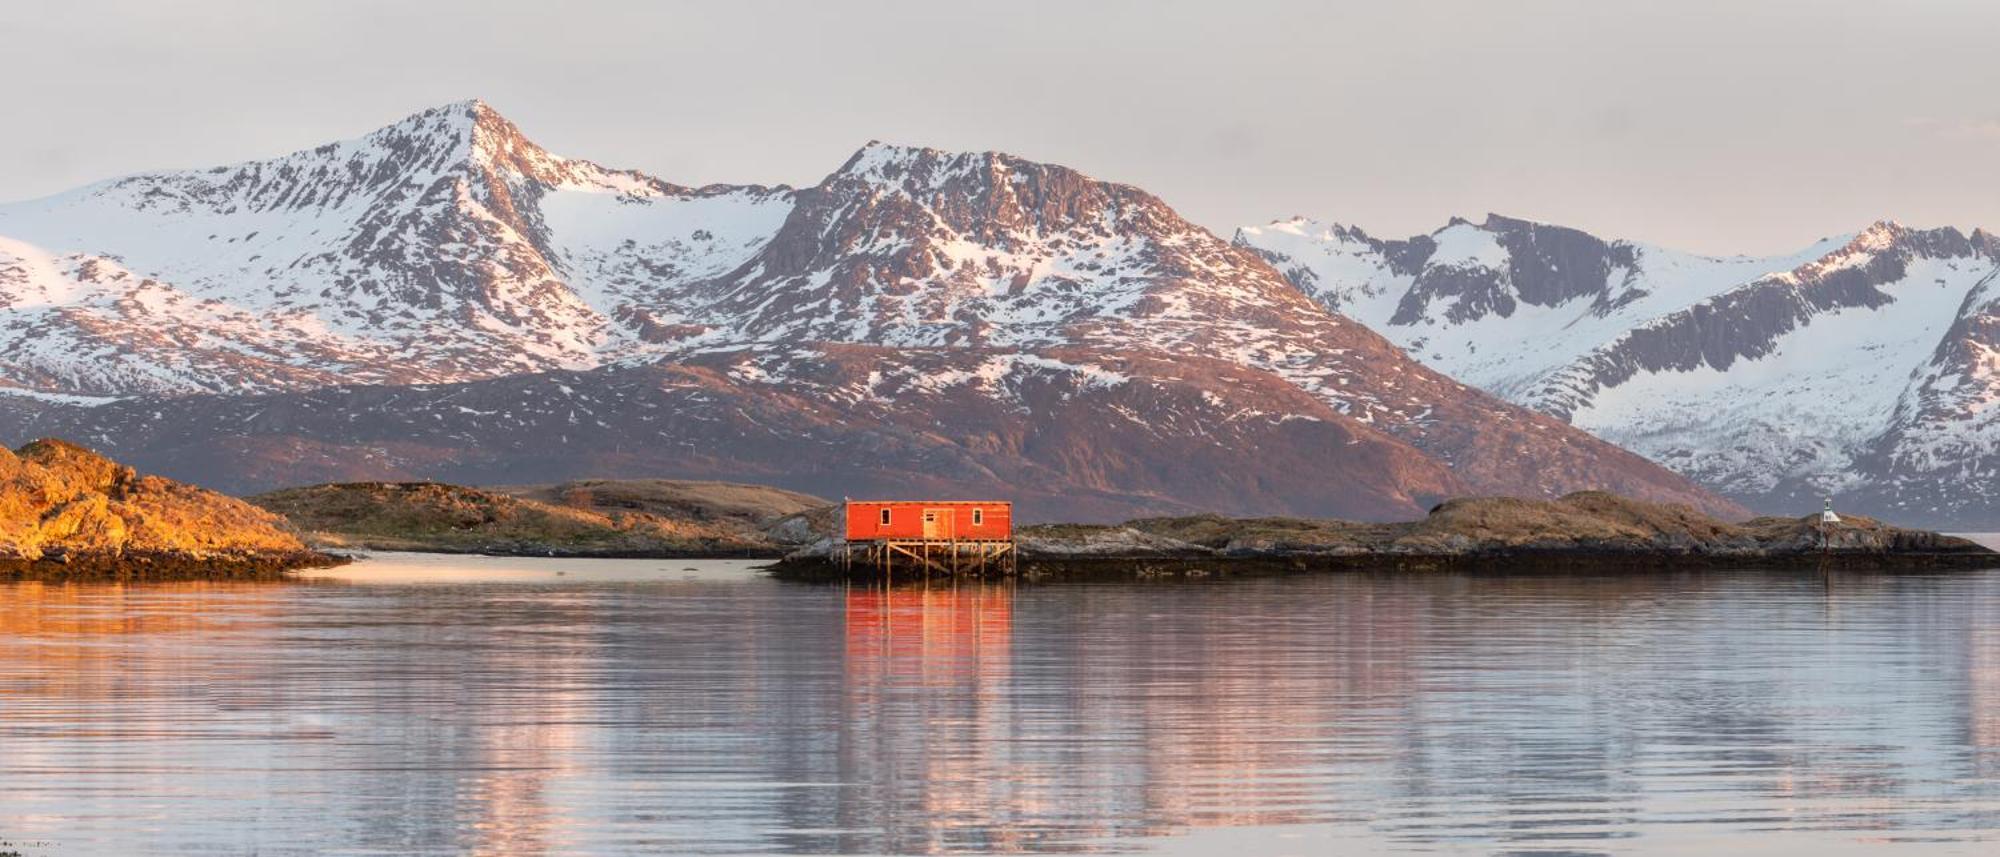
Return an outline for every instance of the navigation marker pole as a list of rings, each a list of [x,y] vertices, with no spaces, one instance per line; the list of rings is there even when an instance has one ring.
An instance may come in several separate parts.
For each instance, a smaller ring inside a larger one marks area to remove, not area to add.
[[[1830,528],[1841,523],[1841,519],[1836,515],[1832,508],[1832,499],[1829,495],[1824,501],[1823,510],[1819,517],[1818,527],[1822,540],[1822,547],[1823,553],[1830,553]]]

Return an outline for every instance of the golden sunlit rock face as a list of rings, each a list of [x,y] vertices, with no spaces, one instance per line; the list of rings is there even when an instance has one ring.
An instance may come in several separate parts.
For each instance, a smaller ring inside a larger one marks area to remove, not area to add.
[[[278,516],[231,497],[158,477],[145,475],[84,448],[61,440],[43,439],[10,451],[0,446],[0,562],[69,564],[171,559],[188,561],[303,560],[314,557]]]

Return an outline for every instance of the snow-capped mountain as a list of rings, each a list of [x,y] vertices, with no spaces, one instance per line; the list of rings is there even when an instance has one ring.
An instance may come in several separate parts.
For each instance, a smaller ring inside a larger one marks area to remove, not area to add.
[[[1395,517],[1459,493],[1553,494],[1592,486],[1735,511],[1675,475],[1550,417],[1506,404],[1417,364],[1380,336],[1308,298],[1254,252],[1215,237],[1144,191],[1010,156],[869,144],[813,188],[688,187],[546,153],[483,103],[467,102],[425,112],[356,140],[236,167],[130,177],[0,209],[0,384],[0,431],[74,436],[161,471],[239,490],[333,476],[447,476],[493,480],[593,473],[755,477],[825,493],[913,484],[1046,493],[1049,515],[1195,509]]]
[[[396,383],[453,381],[595,365],[624,348],[644,318],[618,318],[619,311],[673,284],[730,269],[765,241],[790,210],[790,192],[753,187],[691,189],[546,153],[483,103],[468,102],[430,110],[358,139],[241,166],[126,177],[45,199],[0,206],[0,371],[19,386],[103,395],[296,389],[345,381]]]
[[[1863,510],[1957,526],[1988,526],[2000,521],[2000,493],[1989,487],[2000,443],[1990,403],[2000,400],[1993,307],[2000,240],[1988,233],[1913,229],[1887,222],[1777,258],[1708,258],[1630,242],[1601,240],[1575,230],[1490,215],[1482,225],[1457,220],[1437,232],[1401,241],[1377,240],[1356,229],[1299,219],[1239,230],[1235,243],[1258,250],[1309,295],[1374,327],[1435,368],[1630,448],[1754,506],[1776,509],[1808,506],[1824,493]]]

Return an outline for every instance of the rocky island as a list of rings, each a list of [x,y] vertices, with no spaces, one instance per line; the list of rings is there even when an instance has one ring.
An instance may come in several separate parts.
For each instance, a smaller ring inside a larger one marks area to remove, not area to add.
[[[1831,563],[1889,568],[1944,566],[2000,566],[2000,554],[1971,541],[1930,531],[1901,528],[1859,515],[1822,525],[1817,514],[1799,517],[1760,517],[1732,524],[1683,505],[1645,502],[1595,490],[1548,500],[1501,497],[1460,498],[1440,503],[1419,520],[1383,523],[1281,517],[1235,518],[1213,515],[1144,518],[1113,525],[1045,524],[1022,527],[1016,535],[1023,576],[1044,577],[1134,573],[1142,575],[1312,569],[1418,570],[1440,568],[1703,566]],[[829,540],[791,554],[780,567],[780,574],[813,580],[840,574],[827,560]]]
[[[321,484],[275,491],[248,497],[250,502],[287,518],[312,545],[332,549],[366,549],[502,555],[580,557],[779,557],[829,530],[832,506],[818,497],[762,486],[703,481],[599,479],[552,484],[479,488],[432,482],[366,482]]]
[[[272,576],[295,568],[336,564],[344,559],[307,548],[281,517],[231,497],[136,471],[75,444],[44,438],[10,451],[0,446],[0,576],[152,578],[171,577],[235,578]]]

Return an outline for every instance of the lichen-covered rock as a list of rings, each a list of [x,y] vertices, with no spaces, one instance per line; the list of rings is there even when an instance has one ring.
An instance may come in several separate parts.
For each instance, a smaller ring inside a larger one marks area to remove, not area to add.
[[[808,546],[821,541],[832,541],[823,534],[827,527],[816,527],[813,521],[808,515],[802,513],[786,516],[765,528],[766,535],[775,542],[782,545]]]
[[[32,563],[99,566],[115,569],[119,564],[198,563],[215,561],[235,567],[247,563],[260,567],[322,561],[328,558],[308,551],[280,517],[234,498],[153,476],[145,476],[85,448],[59,440],[42,439],[10,451],[0,447],[0,562],[12,567]]]
[[[1145,532],[1129,526],[1103,526],[1054,525],[1024,529],[1017,539],[1018,548],[1025,555],[1044,557],[1091,557],[1141,555],[1154,556],[1188,556],[1214,554],[1215,550],[1163,535]]]
[[[1698,553],[1725,556],[1756,553],[1770,548],[1742,527],[1712,518],[1684,505],[1649,503],[1596,491],[1574,493],[1552,501],[1489,497],[1456,499],[1442,504],[1395,536],[1393,544],[1403,551],[1444,553],[1483,550],[1583,549],[1618,552]]]
[[[829,536],[820,538],[802,545],[787,553],[784,558],[787,561],[826,560],[833,556],[834,539]]]

